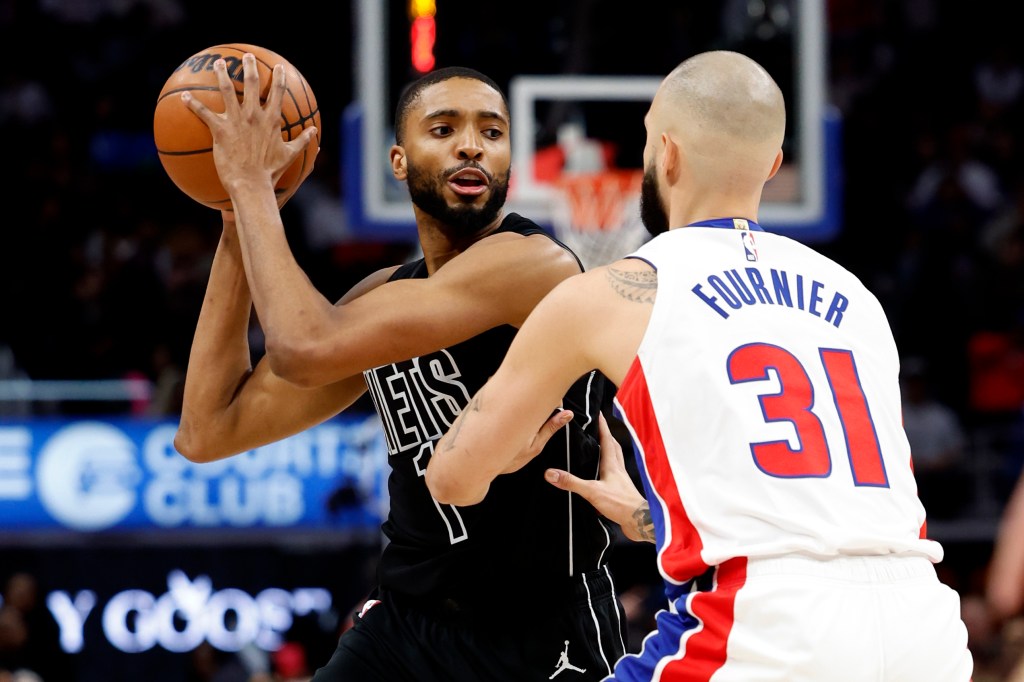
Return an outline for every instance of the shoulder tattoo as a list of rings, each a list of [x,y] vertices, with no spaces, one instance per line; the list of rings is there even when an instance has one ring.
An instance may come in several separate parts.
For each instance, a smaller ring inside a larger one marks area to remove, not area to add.
[[[657,272],[647,270],[639,271],[627,271],[610,266],[606,271],[606,277],[609,284],[618,295],[627,300],[640,303],[654,303],[657,288]]]

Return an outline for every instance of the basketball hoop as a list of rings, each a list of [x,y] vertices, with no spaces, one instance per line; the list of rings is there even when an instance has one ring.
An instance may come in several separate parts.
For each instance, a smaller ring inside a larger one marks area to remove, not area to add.
[[[557,237],[577,254],[587,269],[610,263],[632,252],[650,238],[639,217],[639,202],[642,174],[641,170],[610,169],[596,172],[564,174],[554,183],[556,191],[551,214],[552,226]]]

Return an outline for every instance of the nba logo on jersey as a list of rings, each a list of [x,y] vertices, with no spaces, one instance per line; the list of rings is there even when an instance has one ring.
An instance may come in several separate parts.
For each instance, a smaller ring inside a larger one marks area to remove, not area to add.
[[[750,262],[754,262],[758,261],[758,256],[754,236],[752,232],[744,228],[741,232],[741,237],[745,253],[746,260]]]

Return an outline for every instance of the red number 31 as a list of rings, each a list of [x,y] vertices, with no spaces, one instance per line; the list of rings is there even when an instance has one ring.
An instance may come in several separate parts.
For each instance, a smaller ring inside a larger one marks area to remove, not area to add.
[[[780,389],[778,393],[760,395],[759,399],[765,422],[790,422],[795,426],[800,447],[794,450],[786,440],[751,443],[750,447],[756,465],[768,475],[787,478],[826,477],[831,474],[832,462],[828,444],[820,419],[812,410],[815,403],[814,387],[804,367],[792,353],[775,345],[759,343],[739,347],[730,354],[727,363],[729,377],[732,384],[769,380],[768,369],[774,369],[778,377]],[[860,381],[852,352],[847,350],[818,349],[845,438],[847,451],[855,485],[888,487],[887,476],[871,414]]]

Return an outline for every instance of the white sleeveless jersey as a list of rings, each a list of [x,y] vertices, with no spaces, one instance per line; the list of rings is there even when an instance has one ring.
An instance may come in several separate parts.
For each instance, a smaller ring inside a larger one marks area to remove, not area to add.
[[[925,512],[918,498],[908,442],[902,427],[898,353],[885,315],[877,299],[846,269],[796,241],[770,233],[741,229],[747,221],[729,221],[739,228],[687,227],[660,235],[632,254],[657,268],[658,286],[652,315],[635,360],[617,393],[616,406],[633,436],[657,533],[659,568],[666,579],[678,585],[733,557],[758,557],[797,553],[815,556],[910,554],[941,561],[942,546],[924,538]]]

